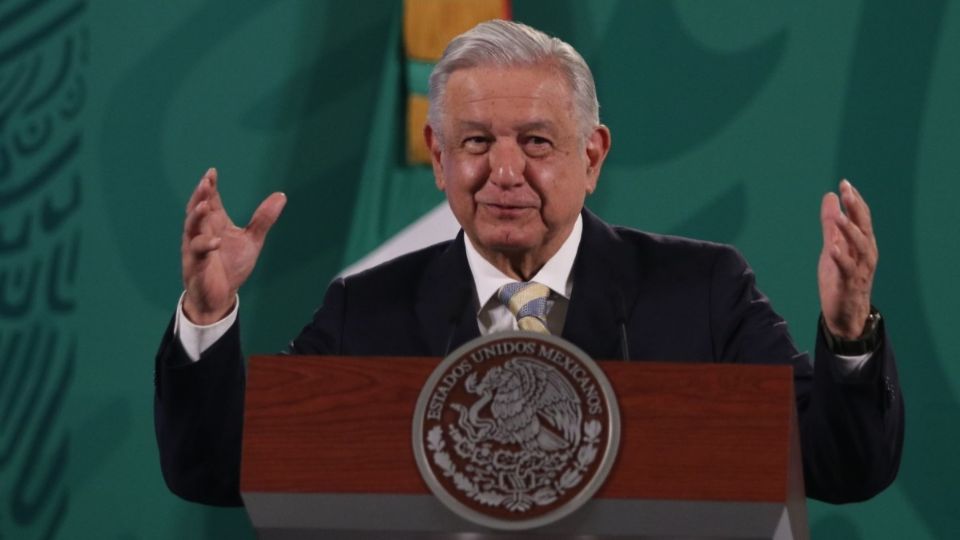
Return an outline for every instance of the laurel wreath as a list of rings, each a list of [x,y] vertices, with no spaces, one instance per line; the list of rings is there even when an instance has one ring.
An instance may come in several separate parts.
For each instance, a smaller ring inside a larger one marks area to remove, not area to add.
[[[590,420],[584,424],[584,437],[582,446],[577,450],[575,463],[550,485],[541,487],[531,494],[520,492],[509,494],[481,488],[479,475],[468,476],[457,468],[446,449],[442,427],[434,426],[426,435],[427,448],[432,454],[433,463],[442,471],[444,477],[452,479],[454,485],[470,499],[488,507],[504,507],[513,512],[525,512],[536,506],[543,506],[551,504],[581,483],[585,472],[595,460],[602,426],[598,420]],[[470,441],[462,439],[472,445]]]

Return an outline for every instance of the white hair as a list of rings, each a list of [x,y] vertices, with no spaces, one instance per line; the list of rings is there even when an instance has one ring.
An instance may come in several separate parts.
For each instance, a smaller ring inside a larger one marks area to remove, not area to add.
[[[434,132],[441,134],[441,121],[443,102],[447,81],[451,74],[457,70],[485,66],[517,67],[548,66],[557,69],[569,85],[578,122],[584,135],[599,124],[599,108],[593,76],[582,56],[569,44],[524,24],[497,19],[481,23],[453,39],[447,46],[441,58],[434,68],[429,79],[429,98],[428,121]]]

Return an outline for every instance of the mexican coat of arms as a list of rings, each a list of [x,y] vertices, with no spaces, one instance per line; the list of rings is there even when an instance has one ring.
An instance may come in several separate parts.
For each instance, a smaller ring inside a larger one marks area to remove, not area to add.
[[[512,331],[480,338],[459,348],[439,365],[423,388],[417,407],[413,432],[414,452],[422,475],[433,493],[449,508],[466,519],[485,526],[503,529],[524,529],[545,525],[568,515],[589,499],[602,483],[614,459],[619,437],[619,415],[609,382],[596,364],[577,348],[558,337]]]

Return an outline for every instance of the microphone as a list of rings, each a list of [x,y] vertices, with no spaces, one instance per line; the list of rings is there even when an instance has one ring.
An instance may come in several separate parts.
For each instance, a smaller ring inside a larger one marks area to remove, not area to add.
[[[618,313],[618,318],[620,333],[620,346],[622,357],[625,362],[629,362],[630,358],[628,344],[628,339],[626,325],[626,311],[622,295],[618,297],[617,307],[619,308]]]

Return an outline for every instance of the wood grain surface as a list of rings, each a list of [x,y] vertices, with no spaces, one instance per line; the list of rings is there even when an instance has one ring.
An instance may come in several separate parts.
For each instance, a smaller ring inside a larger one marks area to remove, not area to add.
[[[791,367],[639,362],[599,362],[618,396],[622,422],[622,437],[619,455],[605,485],[596,496],[602,498],[784,502],[787,498],[789,445],[795,424]],[[248,374],[241,486],[243,492],[284,492],[429,494],[415,464],[411,446],[413,411],[422,386],[440,360],[435,358],[387,358],[264,356],[251,358]]]

